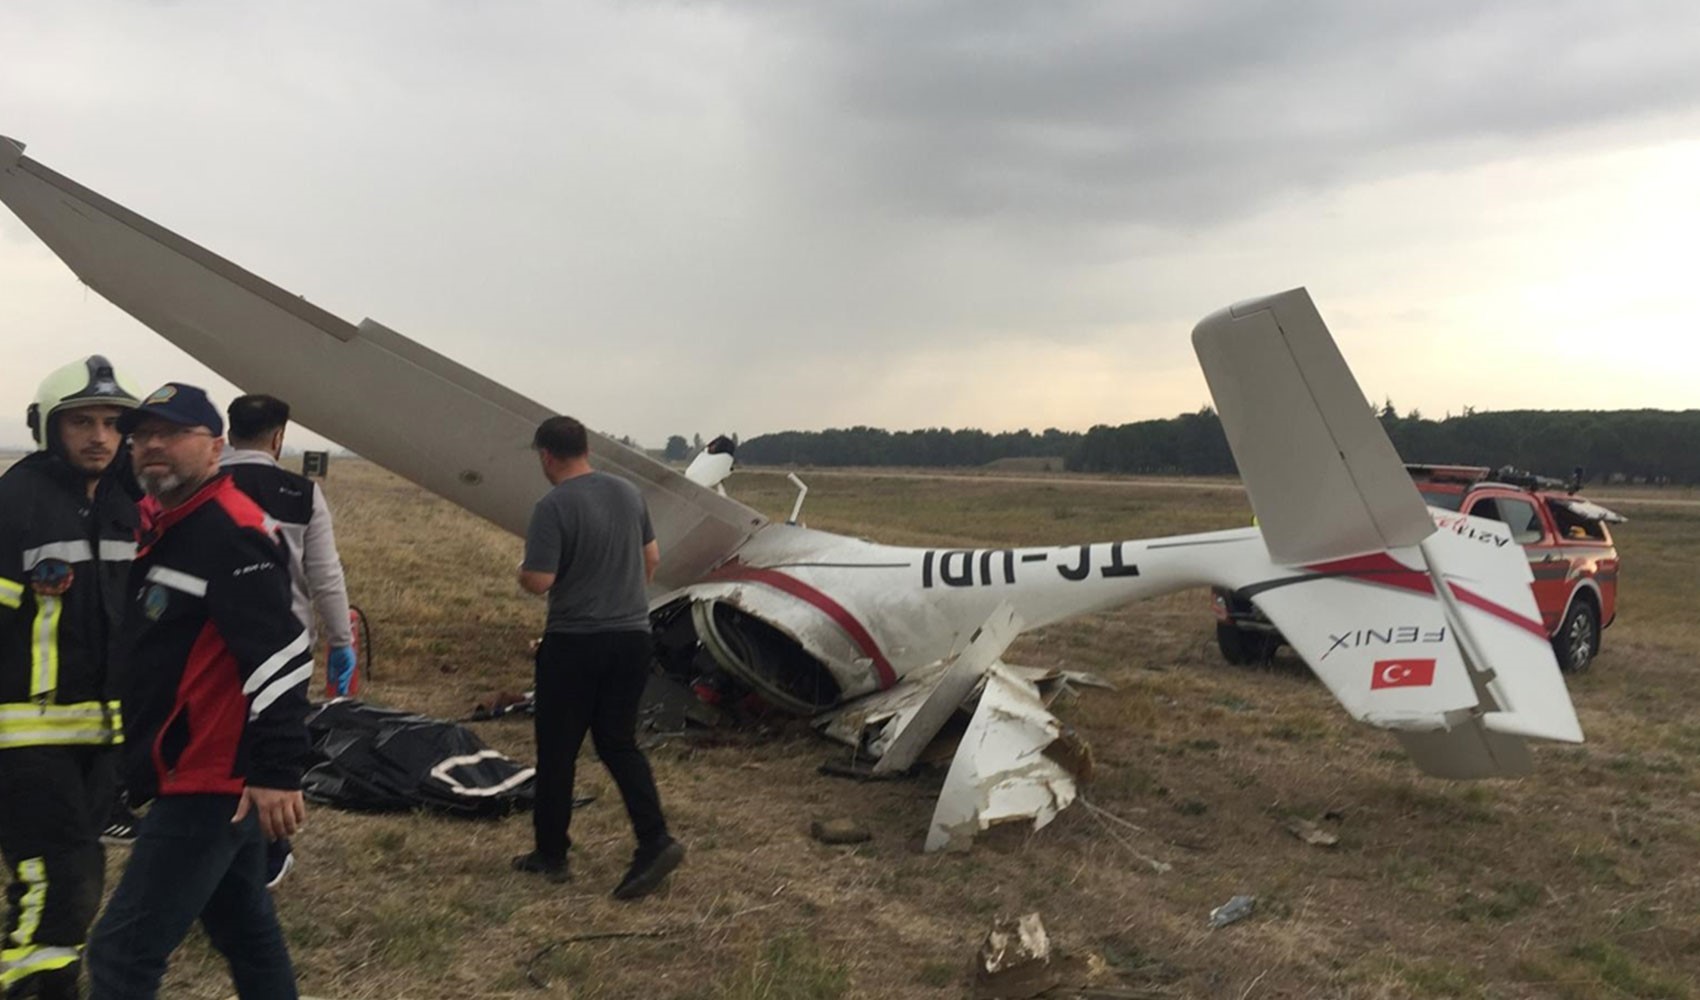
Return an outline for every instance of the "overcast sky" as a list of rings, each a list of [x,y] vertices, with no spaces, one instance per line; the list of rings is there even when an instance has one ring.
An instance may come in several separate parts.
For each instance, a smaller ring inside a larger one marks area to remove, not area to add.
[[[1700,212],[1700,3],[1534,2],[925,2],[332,2],[4,0],[0,5],[0,132],[28,143],[28,155],[355,323],[368,316],[595,427],[658,447],[668,436],[852,425],[1081,429],[1191,411],[1209,400],[1187,338],[1197,319],[1238,299],[1308,285],[1369,396],[1435,417],[1464,409],[1700,407],[1700,296],[1694,294]],[[45,371],[95,350],[114,358],[144,390],[170,378],[234,390],[86,289],[10,213],[0,209],[0,444],[24,444],[23,411]]]

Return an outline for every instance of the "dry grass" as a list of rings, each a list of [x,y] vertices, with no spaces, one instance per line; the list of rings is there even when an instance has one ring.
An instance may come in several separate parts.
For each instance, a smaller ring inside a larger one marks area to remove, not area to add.
[[[838,752],[798,725],[705,746],[665,745],[652,755],[671,821],[692,852],[668,890],[633,905],[606,897],[628,858],[629,830],[610,781],[587,756],[583,782],[600,799],[576,818],[575,882],[560,888],[509,873],[506,858],[529,847],[528,818],[482,822],[315,811],[296,846],[302,865],[276,896],[306,993],[328,997],[953,997],[962,995],[967,959],[994,916],[1038,910],[1061,948],[1102,957],[1102,982],[1174,997],[1685,997],[1696,993],[1700,955],[1700,692],[1697,686],[1700,508],[1637,507],[1624,530],[1623,610],[1593,671],[1572,685],[1590,743],[1578,748],[1540,748],[1531,780],[1457,785],[1419,777],[1388,737],[1354,724],[1290,661],[1265,671],[1227,668],[1215,654],[1204,596],[1188,593],[1026,635],[1010,658],[1096,670],[1119,685],[1058,708],[1094,744],[1099,776],[1086,796],[1138,830],[1077,807],[1040,832],[998,828],[966,856],[924,856],[919,847],[942,775],[864,786],[818,775],[816,765]],[[372,617],[378,656],[371,700],[459,716],[486,690],[527,685],[527,645],[543,611],[510,584],[518,541],[362,462],[337,462],[328,483],[354,598]],[[967,545],[1140,537],[1245,524],[1250,514],[1235,491],[811,476],[810,525],[893,541]],[[222,999],[230,988],[216,957],[193,941],[175,961],[167,996]],[[739,473],[733,492],[774,515],[789,512],[792,490],[780,475]],[[807,837],[810,819],[853,816],[876,831],[871,844],[832,849]],[[1254,918],[1217,932],[1205,929],[1206,912],[1238,892],[1259,896]],[[493,745],[529,759],[529,725],[509,720],[475,727]],[[1340,836],[1336,849],[1311,848],[1284,831],[1290,817],[1312,819]],[[644,934],[560,943],[578,934]],[[1174,866],[1154,875],[1140,853]]]

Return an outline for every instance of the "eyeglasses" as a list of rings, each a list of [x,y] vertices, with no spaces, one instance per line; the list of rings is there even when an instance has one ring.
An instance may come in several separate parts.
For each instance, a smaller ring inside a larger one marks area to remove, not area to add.
[[[198,435],[213,436],[210,431],[200,428],[194,428],[178,425],[170,425],[162,427],[137,429],[129,435],[132,444],[145,446],[148,442],[156,440],[162,444],[172,444],[190,435]]]

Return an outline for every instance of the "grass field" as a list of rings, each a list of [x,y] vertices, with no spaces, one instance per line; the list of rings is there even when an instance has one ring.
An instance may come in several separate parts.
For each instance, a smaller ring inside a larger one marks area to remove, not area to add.
[[[1620,614],[1592,671],[1571,681],[1588,743],[1537,749],[1537,774],[1524,780],[1456,785],[1419,776],[1388,736],[1354,724],[1293,660],[1265,669],[1228,668],[1216,655],[1205,595],[1192,592],[1028,634],[1008,655],[1013,662],[1092,669],[1118,685],[1059,705],[1057,713],[1093,743],[1097,776],[1085,799],[1043,831],[999,827],[965,856],[925,856],[919,849],[943,772],[895,783],[857,784],[816,773],[839,750],[796,724],[704,745],[663,745],[651,754],[671,822],[692,853],[667,890],[633,905],[608,899],[631,845],[614,787],[595,763],[581,768],[581,788],[600,797],[575,818],[575,881],[561,888],[508,872],[507,858],[529,847],[528,817],[482,822],[314,811],[296,845],[301,866],[276,895],[305,993],[329,998],[570,997],[818,998],[962,996],[969,958],[994,917],[1038,910],[1059,949],[1084,959],[1104,997],[1690,997],[1700,990],[1700,631],[1700,506],[1637,503],[1617,535],[1624,560]],[[370,701],[459,717],[485,692],[528,686],[528,648],[543,611],[511,583],[519,541],[367,464],[342,460],[327,481],[353,597],[371,617],[377,657]],[[810,526],[894,542],[965,546],[1143,537],[1247,524],[1250,510],[1231,483],[1181,489],[1161,485],[818,476],[804,514]],[[166,996],[221,999],[231,992],[218,958],[197,937],[176,957]],[[780,474],[739,472],[732,493],[775,516],[789,512],[793,490]],[[871,826],[873,842],[851,848],[823,846],[808,837],[810,820],[844,816]],[[1258,896],[1255,916],[1219,931],[1205,929],[1208,910],[1240,892]],[[529,722],[475,724],[492,745],[529,760]],[[1338,847],[1314,848],[1286,832],[1295,817],[1337,834]],[[1157,875],[1144,857],[1173,866]]]

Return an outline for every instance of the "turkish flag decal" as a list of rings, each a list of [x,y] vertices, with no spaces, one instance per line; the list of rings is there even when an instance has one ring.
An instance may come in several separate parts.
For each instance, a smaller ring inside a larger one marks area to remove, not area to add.
[[[1435,659],[1397,659],[1375,661],[1371,689],[1403,687],[1424,687],[1432,685],[1436,663]]]

